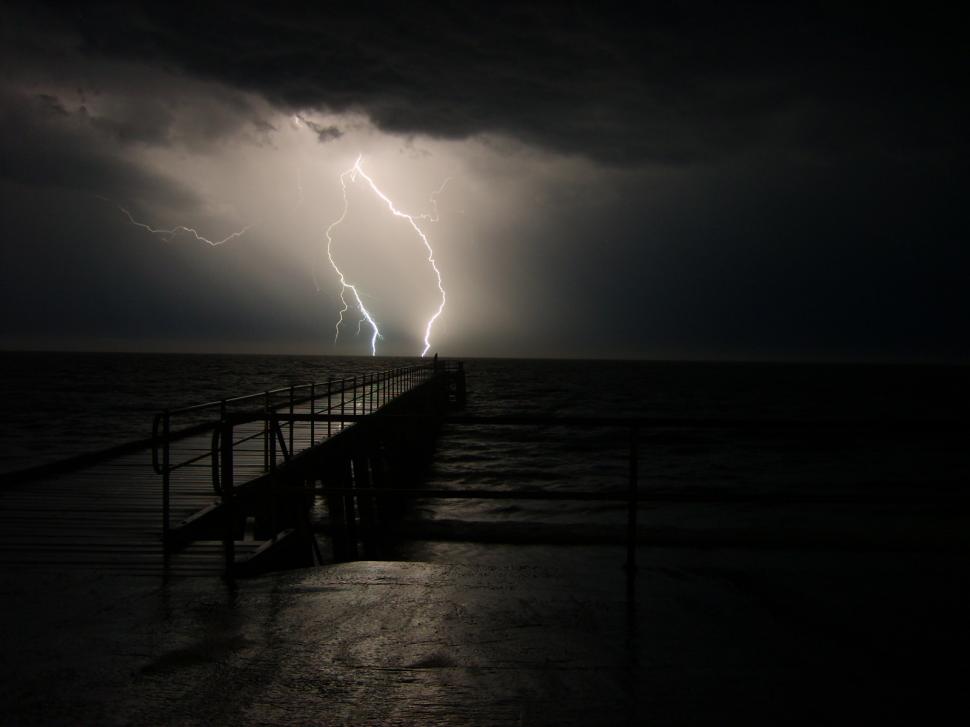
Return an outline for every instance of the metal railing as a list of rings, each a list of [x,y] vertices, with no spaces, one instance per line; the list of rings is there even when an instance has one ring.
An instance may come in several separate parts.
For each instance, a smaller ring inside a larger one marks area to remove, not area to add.
[[[261,441],[263,472],[275,466],[277,444],[285,459],[291,457],[297,448],[296,426],[303,408],[308,426],[307,446],[311,446],[331,436],[351,422],[346,419],[371,414],[439,372],[461,367],[461,362],[440,362],[435,360],[341,378],[330,377],[325,381],[282,387],[252,394],[221,399],[160,412],[153,419],[152,467],[162,478],[162,535],[167,555],[171,524],[172,473],[187,467],[213,465],[214,488],[218,494],[218,461],[223,443],[218,439],[219,425],[237,412],[259,410],[259,416],[251,420],[262,424],[257,431],[243,434],[231,440],[232,449],[253,441]],[[213,447],[181,457],[175,456],[172,444],[213,432]]]

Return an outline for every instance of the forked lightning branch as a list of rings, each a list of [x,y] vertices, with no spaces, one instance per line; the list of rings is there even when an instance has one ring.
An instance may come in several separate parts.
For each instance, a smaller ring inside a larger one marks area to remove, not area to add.
[[[358,156],[353,166],[339,175],[343,204],[341,215],[326,228],[326,254],[339,282],[341,306],[335,326],[335,344],[339,337],[345,316],[353,305],[361,315],[357,331],[366,322],[371,331],[370,344],[371,355],[376,355],[378,342],[382,337],[378,323],[370,310],[365,306],[358,287],[359,283],[350,281],[340,267],[333,254],[334,231],[344,222],[349,212],[348,182],[353,185],[361,179],[393,216],[406,221],[424,250],[428,264],[433,272],[440,301],[436,309],[424,325],[422,357],[431,349],[431,337],[434,324],[444,311],[447,298],[440,271],[435,260],[433,249],[426,234],[419,225],[418,220],[436,222],[438,218],[436,196],[442,192],[448,180],[432,194],[431,199],[434,214],[411,215],[400,210],[363,169],[362,156]],[[100,198],[118,207],[130,223],[168,242],[180,234],[187,234],[199,241],[215,247],[243,236],[254,227],[255,222],[220,239],[211,239],[204,236],[194,228],[180,225],[169,228],[157,228],[137,220],[127,208],[105,197]],[[302,179],[298,171],[297,183],[299,195],[298,206],[304,202]]]
[[[381,337],[380,329],[374,317],[364,304],[356,284],[349,282],[333,257],[333,232],[345,219],[349,211],[348,182],[356,183],[358,178],[362,179],[395,217],[406,220],[423,245],[427,254],[427,260],[434,273],[437,287],[440,295],[440,302],[434,313],[427,321],[424,333],[422,357],[426,355],[431,347],[431,335],[434,324],[443,311],[446,303],[446,293],[443,286],[441,273],[436,263],[433,250],[427,236],[417,223],[417,219],[427,219],[433,221],[438,218],[425,215],[414,216],[401,211],[393,203],[377,186],[373,179],[364,172],[361,165],[362,157],[359,155],[353,166],[340,175],[340,179],[343,197],[343,209],[341,215],[326,229],[327,247],[327,255],[331,265],[336,273],[341,286],[340,297],[342,305],[335,328],[335,342],[339,337],[341,326],[344,322],[344,315],[350,308],[347,297],[349,291],[354,306],[358,309],[364,321],[371,327],[371,354],[376,355],[378,341]]]

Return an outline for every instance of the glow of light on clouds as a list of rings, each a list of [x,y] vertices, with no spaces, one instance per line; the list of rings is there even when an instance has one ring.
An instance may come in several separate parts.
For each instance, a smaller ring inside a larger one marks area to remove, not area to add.
[[[241,126],[204,148],[177,143],[134,143],[113,147],[120,158],[158,182],[158,196],[151,187],[106,186],[100,190],[107,198],[121,202],[126,223],[155,238],[206,242],[205,250],[244,238],[248,243],[240,253],[211,268],[189,248],[184,259],[232,282],[223,288],[246,315],[255,301],[281,328],[306,326],[305,347],[314,350],[321,338],[313,317],[313,292],[343,294],[335,333],[343,332],[334,350],[346,349],[347,310],[364,306],[353,327],[368,330],[368,353],[429,354],[433,347],[453,350],[486,339],[496,350],[533,334],[542,282],[528,276],[526,263],[555,254],[539,223],[563,200],[554,190],[587,188],[591,167],[580,160],[551,156],[489,137],[461,140],[406,138],[382,133],[361,116],[313,114],[314,126],[339,129],[342,134],[324,139],[299,119],[264,109],[261,116],[270,130],[259,140]],[[343,274],[321,275],[323,230],[331,231],[333,257]],[[447,189],[447,201],[474,200],[474,204],[443,207]],[[343,175],[341,194],[331,183]],[[513,258],[523,263],[510,270],[507,261]],[[167,277],[166,268],[154,267],[158,277]],[[364,161],[347,164],[361,151]],[[353,283],[361,299],[344,286]]]

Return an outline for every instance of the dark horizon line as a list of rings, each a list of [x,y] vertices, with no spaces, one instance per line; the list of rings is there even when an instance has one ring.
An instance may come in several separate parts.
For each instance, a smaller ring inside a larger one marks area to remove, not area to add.
[[[690,358],[655,356],[614,357],[610,356],[594,357],[575,355],[543,356],[489,355],[438,355],[443,360],[520,361],[562,361],[600,363],[710,364],[741,365],[799,365],[842,366],[909,366],[970,367],[970,359],[947,357],[902,358],[897,356],[851,356],[836,357],[814,356],[796,357],[770,356],[755,358],[728,356],[719,357],[715,356]],[[434,356],[380,354],[376,356],[361,354],[287,353],[249,351],[177,351],[77,349],[54,349],[10,348],[0,345],[0,354],[118,355],[141,356],[218,356],[367,359],[375,358],[380,359],[432,360]]]

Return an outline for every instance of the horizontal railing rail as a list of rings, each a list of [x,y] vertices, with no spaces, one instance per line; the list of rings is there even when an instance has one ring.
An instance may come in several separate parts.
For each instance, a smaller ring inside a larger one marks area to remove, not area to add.
[[[341,378],[329,377],[326,381],[298,384],[166,410],[154,415],[152,434],[152,468],[162,477],[163,521],[163,538],[168,552],[171,510],[171,475],[178,470],[212,460],[213,486],[217,494],[221,491],[217,464],[223,446],[233,448],[262,438],[263,472],[275,467],[277,450],[287,459],[295,454],[295,423],[309,422],[309,445],[315,444],[320,437],[333,435],[335,422],[343,426],[379,409],[400,395],[440,372],[462,370],[462,362],[434,360]],[[173,444],[212,432],[211,448],[190,452],[174,460]],[[237,425],[261,421],[262,429],[226,440],[220,437],[221,425],[230,418]],[[297,407],[309,409],[306,413],[296,411]],[[317,423],[327,425],[318,432]]]
[[[259,411],[276,410],[289,406],[297,406],[320,400],[326,396],[335,396],[375,386],[386,386],[393,395],[400,392],[393,389],[392,384],[413,377],[420,372],[451,371],[461,367],[461,362],[442,361],[437,364],[431,363],[401,367],[339,379],[332,377],[326,381],[300,384],[272,389],[261,392],[216,400],[158,412],[153,419],[152,435],[153,447],[152,458],[153,466],[157,474],[161,474],[160,449],[167,442],[178,441],[210,430],[224,417],[229,407],[245,403],[263,401]],[[172,430],[173,420],[187,414],[198,414],[208,412],[218,413],[213,418],[200,423],[185,426],[181,429]],[[283,400],[273,402],[273,397],[287,395]],[[296,391],[309,393],[296,396]],[[345,401],[360,401],[360,397]],[[168,431],[164,430],[168,419]]]

